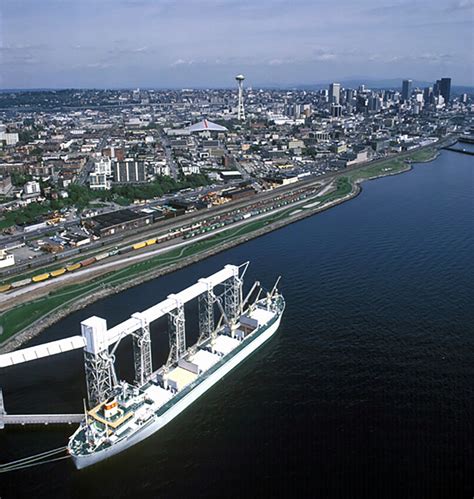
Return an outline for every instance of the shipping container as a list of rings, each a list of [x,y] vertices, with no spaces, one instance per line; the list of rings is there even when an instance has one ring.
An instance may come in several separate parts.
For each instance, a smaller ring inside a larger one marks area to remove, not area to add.
[[[32,277],[31,281],[35,283],[44,281],[50,278],[50,273],[45,273],[43,274],[42,274]]]

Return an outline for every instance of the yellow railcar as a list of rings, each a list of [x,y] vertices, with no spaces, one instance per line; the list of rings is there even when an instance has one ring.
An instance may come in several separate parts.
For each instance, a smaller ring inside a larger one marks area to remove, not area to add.
[[[65,268],[61,268],[56,270],[55,270],[51,272],[51,277],[57,277],[63,275],[66,271],[66,269]]]
[[[79,263],[75,263],[77,264],[72,264],[67,266],[66,269],[69,273],[70,272],[77,270],[81,267],[81,264]]]
[[[146,247],[147,243],[145,241],[143,242],[137,243],[133,245],[133,249],[136,250],[141,249],[145,247]]]
[[[35,283],[44,281],[50,278],[50,273],[45,273],[43,274],[42,274],[32,277],[32,282],[34,282]]]

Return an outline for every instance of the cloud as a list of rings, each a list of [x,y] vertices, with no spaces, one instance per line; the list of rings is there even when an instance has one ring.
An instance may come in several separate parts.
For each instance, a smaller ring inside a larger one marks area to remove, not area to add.
[[[448,12],[462,11],[474,9],[474,0],[458,0],[447,7],[446,10]],[[471,21],[472,23],[472,18]]]
[[[398,3],[387,5],[378,5],[374,7],[366,9],[363,11],[365,15],[370,15],[381,16],[386,17],[391,16],[395,13],[406,13],[408,8],[411,14],[415,11],[419,11],[422,7],[421,8],[420,2],[412,1],[403,1]]]
[[[80,68],[86,68],[91,86],[104,84],[122,86],[131,80],[135,86],[232,84],[232,75],[242,71],[253,85],[271,78],[274,83],[339,79],[348,74],[366,72],[368,76],[384,78],[403,74],[430,80],[447,65],[453,80],[464,83],[473,80],[467,49],[472,43],[472,21],[469,16],[474,0],[448,0],[444,3],[430,0],[338,0],[336,9],[332,3],[305,0],[76,0],[2,0],[1,63],[17,68],[30,78],[32,86],[56,86],[63,82],[70,86],[80,79]],[[30,68],[36,61],[42,62],[44,67]],[[451,57],[450,54],[465,54],[464,58]],[[9,85],[15,86],[13,76]]]
[[[12,44],[8,45],[0,45],[0,51],[5,52],[23,52],[28,51],[28,52],[40,50],[45,48],[46,46],[47,45],[33,44]]]
[[[90,69],[101,69],[99,70],[106,69],[112,67],[112,64],[108,63],[100,62],[93,62],[85,65],[84,67]]]
[[[279,66],[288,62],[288,61],[281,59],[273,59],[269,61],[268,60],[268,65],[273,66]]]
[[[330,53],[324,53],[316,56],[315,59],[317,61],[329,61],[334,60],[337,58],[336,54]]]
[[[179,58],[171,63],[170,66],[173,67],[181,66],[186,65],[190,65],[194,63],[194,61],[189,61]]]

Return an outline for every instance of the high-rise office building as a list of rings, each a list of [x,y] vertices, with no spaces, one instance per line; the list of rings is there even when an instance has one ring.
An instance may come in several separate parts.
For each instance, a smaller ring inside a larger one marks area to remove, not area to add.
[[[331,105],[331,116],[335,118],[338,118],[342,116],[342,107],[340,104],[336,104],[334,103],[332,104]]]
[[[370,96],[368,102],[368,110],[371,111],[376,112],[380,111],[381,107],[381,98],[378,96]]]
[[[432,103],[433,95],[433,88],[431,87],[426,87],[423,92],[423,100],[425,105],[428,105]]]
[[[329,103],[339,104],[340,102],[340,95],[341,85],[338,83],[331,83],[329,86]]]
[[[403,80],[402,85],[402,100],[405,102],[409,100],[411,95],[412,80]]]
[[[439,92],[440,94],[443,98],[446,104],[450,101],[451,85],[451,78],[441,78],[441,80],[438,80],[439,86]]]

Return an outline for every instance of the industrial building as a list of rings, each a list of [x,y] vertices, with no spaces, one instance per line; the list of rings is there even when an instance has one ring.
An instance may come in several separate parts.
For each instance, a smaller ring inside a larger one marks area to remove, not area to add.
[[[234,189],[226,191],[223,192],[222,196],[232,201],[245,198],[250,197],[256,194],[255,190],[251,187],[244,187],[242,188]]]
[[[118,211],[99,215],[90,219],[83,221],[84,225],[94,232],[96,236],[104,237],[131,230],[151,224],[153,221],[153,214],[140,212],[140,214],[129,209],[125,209]]]

